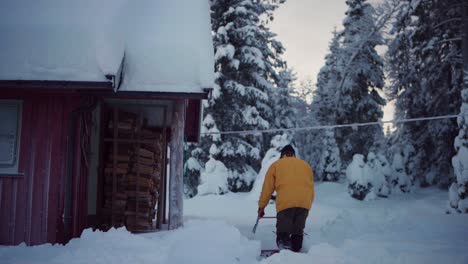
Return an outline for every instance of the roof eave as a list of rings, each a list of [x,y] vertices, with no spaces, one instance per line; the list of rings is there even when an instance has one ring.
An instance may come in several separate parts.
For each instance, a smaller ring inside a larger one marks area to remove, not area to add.
[[[13,88],[36,89],[70,89],[77,90],[75,89],[84,90],[108,90],[113,91],[114,83],[111,81],[66,81],[44,80],[0,80],[0,88]]]

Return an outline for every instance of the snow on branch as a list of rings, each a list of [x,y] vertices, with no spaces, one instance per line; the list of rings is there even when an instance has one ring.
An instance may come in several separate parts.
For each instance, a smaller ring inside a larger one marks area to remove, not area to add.
[[[342,89],[351,67],[353,62],[359,54],[359,53],[365,46],[375,34],[381,31],[387,27],[388,23],[394,19],[397,12],[403,5],[402,0],[390,0],[383,3],[383,4],[376,8],[377,17],[378,17],[374,27],[365,38],[363,38],[359,44],[350,58],[346,66],[342,76],[343,76],[340,82],[339,87],[340,91]]]

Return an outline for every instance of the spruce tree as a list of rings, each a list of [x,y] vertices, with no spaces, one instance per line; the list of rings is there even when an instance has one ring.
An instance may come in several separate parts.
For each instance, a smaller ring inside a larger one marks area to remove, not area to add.
[[[325,65],[321,68],[317,78],[317,86],[313,96],[313,100],[311,105],[312,115],[312,120],[314,120],[316,125],[331,125],[336,124],[336,117],[335,113],[337,88],[340,80],[339,64],[340,48],[339,40],[341,35],[335,30],[329,46],[329,52],[325,57]],[[318,155],[318,163],[315,170],[316,177],[321,180],[328,181],[334,181],[338,180],[341,170],[341,162],[339,150],[335,138],[335,131],[331,130],[319,130],[313,131],[312,143]]]
[[[390,95],[396,99],[396,114],[398,118],[411,118],[450,115],[458,112],[461,104],[460,96],[462,80],[462,69],[460,31],[460,14],[459,1],[451,0],[444,1],[428,0],[408,1],[397,18],[393,28],[395,38],[391,41],[388,54],[389,61],[389,76],[391,80]],[[454,177],[450,161],[455,152],[453,148],[454,139],[458,132],[455,120],[451,119],[443,120],[405,123],[397,126],[396,134],[393,138],[393,142],[401,147],[395,147],[396,153],[409,146],[414,149],[414,155],[407,157],[404,166],[408,175],[422,186],[436,184],[446,188],[453,181]]]
[[[274,119],[272,115],[271,97],[274,93],[273,89],[281,80],[276,70],[284,65],[279,57],[284,49],[280,42],[275,40],[275,36],[266,25],[265,19],[272,19],[272,13],[278,6],[277,1],[214,0],[211,5],[212,13],[212,27],[214,34],[215,60],[215,85],[212,98],[206,103],[204,110],[204,130],[216,129],[222,131],[262,130],[273,127]],[[262,134],[249,135],[243,134],[231,134],[218,137],[202,136],[201,148],[206,152],[214,143],[219,151],[212,158],[224,164],[228,171],[229,190],[234,192],[250,190],[260,167],[261,157],[270,140]],[[209,155],[205,154],[205,161]]]
[[[468,213],[468,62],[468,4],[466,4],[461,8],[464,12],[462,17],[463,21],[462,23],[464,31],[462,35],[464,67],[464,86],[461,93],[462,103],[458,120],[459,133],[455,141],[455,148],[458,154],[452,158],[452,163],[456,176],[456,181],[453,182],[449,190],[449,212],[453,212]]]
[[[336,118],[335,114],[337,88],[341,79],[340,71],[342,67],[340,59],[340,34],[335,30],[333,33],[333,37],[329,47],[329,52],[325,57],[325,65],[321,68],[317,77],[317,82],[316,89],[314,92],[312,104],[312,114],[319,124],[324,125],[329,125],[336,124]]]
[[[322,144],[320,160],[319,166],[317,168],[316,173],[320,174],[318,177],[324,181],[336,181],[339,179],[341,172],[341,162],[339,149],[336,143],[333,129],[328,129],[323,133],[324,137],[322,140]]]
[[[343,41],[339,58],[343,67],[339,70],[342,78],[335,97],[336,120],[337,124],[346,124],[372,122],[379,121],[383,115],[382,107],[386,101],[381,97],[380,92],[384,85],[383,60],[377,53],[375,47],[384,43],[379,31],[375,30],[374,9],[366,0],[349,0],[345,3],[349,6],[344,20]],[[374,147],[376,142],[382,142],[383,130],[381,125],[363,127],[341,128],[336,130],[335,138],[340,148],[342,162],[346,165],[350,163],[354,154],[359,153],[366,154]],[[374,32],[369,36],[369,32]]]

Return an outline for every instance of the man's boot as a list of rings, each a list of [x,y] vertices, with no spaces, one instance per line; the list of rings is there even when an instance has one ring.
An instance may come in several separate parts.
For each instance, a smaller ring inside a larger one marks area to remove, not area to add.
[[[291,235],[291,248],[293,252],[300,252],[301,248],[302,248],[303,238],[303,234],[299,235]]]
[[[291,240],[290,235],[289,233],[285,233],[281,232],[282,233],[277,233],[277,240],[276,238],[277,245],[280,250],[285,249],[291,249]]]

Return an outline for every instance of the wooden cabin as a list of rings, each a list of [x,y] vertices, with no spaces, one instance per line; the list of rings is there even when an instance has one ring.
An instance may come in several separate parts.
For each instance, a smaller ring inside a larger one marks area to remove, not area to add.
[[[64,0],[63,6],[49,6],[46,1],[33,2],[30,6],[22,6],[22,1],[12,1],[0,5],[0,132],[0,245],[14,245],[25,242],[29,245],[48,243],[64,243],[78,236],[87,228],[106,230],[112,227],[124,227],[133,232],[147,232],[178,228],[183,223],[183,142],[197,142],[200,135],[202,100],[208,98],[213,84],[213,51],[208,2],[203,0],[81,1]]]

